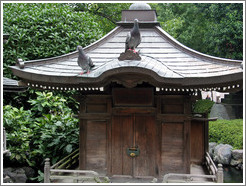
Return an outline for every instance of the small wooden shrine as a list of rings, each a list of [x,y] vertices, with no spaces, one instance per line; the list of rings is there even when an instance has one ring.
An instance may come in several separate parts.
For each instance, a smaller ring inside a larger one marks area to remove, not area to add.
[[[80,92],[78,99],[80,103],[79,117],[80,143],[80,169],[85,169],[97,171],[102,175],[114,176],[119,175],[134,177],[161,177],[167,173],[190,173],[190,167],[191,163],[201,164],[204,160],[204,156],[208,149],[208,119],[204,117],[195,117],[192,112],[192,101],[196,100],[196,96],[202,91],[214,90],[218,91],[235,92],[243,88],[243,71],[241,67],[242,61],[219,58],[203,54],[184,46],[173,38],[160,27],[156,17],[156,11],[151,9],[147,5],[139,8],[134,3],[129,10],[122,10],[122,21],[118,22],[118,26],[101,39],[83,49],[85,53],[90,56],[95,66],[90,73],[80,75],[81,69],[77,63],[78,51],[61,56],[42,60],[26,61],[19,60],[16,66],[11,67],[14,75],[18,76],[30,87],[49,90],[60,90],[64,91],[73,90]],[[118,58],[125,49],[125,42],[127,34],[133,26],[133,19],[138,19],[142,40],[137,50],[142,60],[125,60],[119,61]]]

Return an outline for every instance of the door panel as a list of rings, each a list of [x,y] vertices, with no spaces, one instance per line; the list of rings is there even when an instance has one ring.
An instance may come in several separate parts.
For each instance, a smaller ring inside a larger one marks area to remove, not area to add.
[[[158,171],[156,172],[155,167],[157,167],[155,162],[156,152],[156,143],[155,145],[156,139],[156,135],[155,120],[154,116],[144,115],[135,115],[135,141],[136,147],[137,145],[140,150],[140,155],[134,159],[135,163],[134,168],[134,176],[137,177],[155,176]]]
[[[112,175],[130,175],[134,177],[138,177],[155,176],[158,174],[158,169],[156,165],[155,159],[156,155],[156,132],[155,117],[151,115],[143,115],[131,114],[122,116],[118,115],[114,116],[112,122]],[[139,156],[135,157],[130,157],[127,153],[127,148],[131,147],[138,147],[140,151]]]
[[[132,117],[130,116],[114,116],[112,121],[112,150],[111,154],[112,160],[112,166],[111,164],[112,170],[112,174],[115,175],[132,175],[132,162],[131,157],[127,156],[126,152],[126,148],[132,145],[133,139],[132,140],[133,132]]]

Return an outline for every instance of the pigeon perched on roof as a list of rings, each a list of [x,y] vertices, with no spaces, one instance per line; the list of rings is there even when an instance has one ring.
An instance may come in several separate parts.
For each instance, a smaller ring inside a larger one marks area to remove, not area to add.
[[[141,35],[139,30],[138,19],[135,19],[134,21],[134,25],[131,31],[128,33],[125,44],[125,53],[128,50],[133,50],[135,54],[136,53],[135,48],[140,44],[141,40]]]
[[[79,73],[82,75],[85,72],[87,72],[88,75],[90,73],[90,69],[94,67],[95,66],[92,61],[90,57],[85,54],[83,49],[82,46],[77,46],[78,53],[79,53],[77,62],[79,66],[83,69],[83,72]]]

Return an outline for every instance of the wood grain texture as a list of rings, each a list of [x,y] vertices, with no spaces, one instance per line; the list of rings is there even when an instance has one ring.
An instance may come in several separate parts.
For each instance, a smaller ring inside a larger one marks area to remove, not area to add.
[[[182,95],[164,95],[162,96],[158,96],[160,102],[159,107],[158,105],[161,114],[157,114],[157,118],[161,123],[162,130],[161,145],[161,174],[170,173],[189,173],[190,171],[190,126],[189,115],[191,114],[190,103],[190,98]]]
[[[184,100],[183,96],[165,96],[162,98],[161,113],[166,114],[184,114]]]
[[[133,89],[119,88],[115,88],[112,93],[113,95],[113,104],[116,106],[153,106],[153,102],[154,100],[153,93],[154,95],[153,89],[149,88],[137,88]]]
[[[93,170],[97,172],[102,174],[106,174],[107,172],[107,168],[106,170],[107,164],[107,137],[106,133],[107,129],[107,122],[105,121],[88,121],[87,124],[87,128],[86,147],[86,169],[89,170]]]
[[[196,163],[201,164],[203,161],[204,163],[204,158],[205,154],[204,149],[204,122],[198,121],[192,121],[191,126],[191,133],[190,137],[191,149],[191,163]]]
[[[135,115],[135,146],[137,146],[140,150],[140,155],[134,159],[135,163],[134,172],[134,176],[137,177],[153,176],[154,177],[158,176],[159,171],[158,168],[156,160],[157,154],[157,142],[155,118],[153,116],[143,115]]]
[[[131,116],[114,116],[112,119],[112,152],[111,159],[112,157],[111,165],[112,175],[132,175],[132,159],[126,153],[126,148],[131,147],[133,140],[132,135],[133,137],[133,129],[132,120]]]
[[[80,133],[79,138],[79,167],[81,170],[86,169],[86,134],[87,128],[86,121],[84,120],[80,120],[80,129],[79,127],[80,132],[78,133]]]
[[[161,145],[162,151],[161,149],[162,154],[161,158],[162,162],[162,175],[166,173],[185,173],[184,170],[184,161],[185,163],[184,156],[184,124],[182,123],[175,123],[177,124],[169,123],[164,123],[166,124],[162,124],[162,147]]]
[[[112,124],[112,175],[126,175],[136,177],[157,176],[159,173],[159,168],[156,161],[157,153],[157,144],[156,125],[154,115],[132,114],[126,115],[116,115],[113,117]],[[139,148],[140,152],[139,156],[133,158],[126,154],[128,148],[132,147]]]

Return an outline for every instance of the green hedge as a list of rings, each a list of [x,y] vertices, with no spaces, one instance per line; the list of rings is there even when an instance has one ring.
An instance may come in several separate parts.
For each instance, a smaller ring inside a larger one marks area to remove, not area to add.
[[[210,121],[209,124],[209,141],[219,143],[232,145],[234,149],[243,149],[243,120],[241,119],[237,119],[233,120],[224,120]]]

